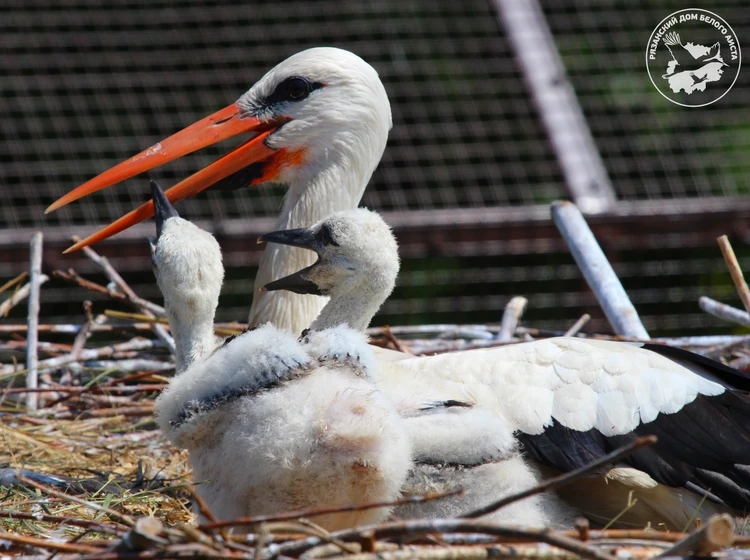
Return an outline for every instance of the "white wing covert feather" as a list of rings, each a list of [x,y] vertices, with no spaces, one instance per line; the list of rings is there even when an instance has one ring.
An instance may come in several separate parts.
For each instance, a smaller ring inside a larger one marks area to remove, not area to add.
[[[425,358],[413,358],[397,362],[398,368],[383,367],[379,374],[388,378],[383,386],[395,386],[389,391],[396,395],[410,384],[415,394],[417,385],[424,385],[419,392],[430,395],[431,387],[442,386],[452,393],[463,392],[461,399],[495,411],[514,428],[528,434],[540,434],[556,420],[568,428],[583,431],[596,429],[606,436],[622,435],[633,431],[639,424],[653,421],[658,415],[676,412],[700,395],[715,396],[725,391],[723,384],[708,379],[665,357],[635,345],[616,342],[561,337],[492,349],[453,353]],[[407,380],[398,380],[397,376],[412,377]]]

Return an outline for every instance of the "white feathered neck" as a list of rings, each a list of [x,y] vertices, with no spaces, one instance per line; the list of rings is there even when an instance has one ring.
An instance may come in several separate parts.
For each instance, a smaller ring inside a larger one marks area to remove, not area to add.
[[[166,312],[176,349],[176,372],[180,373],[196,362],[206,357],[214,350],[216,341],[213,329],[214,318],[223,281],[224,271],[220,247],[212,235],[189,222],[176,216],[165,221],[156,245],[155,264],[155,273],[160,290],[164,296]]]
[[[290,229],[306,227],[338,211],[356,208],[375,168],[381,159],[392,123],[388,97],[376,71],[359,57],[347,51],[333,48],[315,48],[296,54],[275,67],[238,101],[238,105],[253,113],[264,110],[261,101],[282,81],[291,76],[300,76],[325,85],[300,103],[288,103],[277,109],[273,116],[285,116],[293,119],[269,138],[268,145],[274,148],[301,152],[303,161],[283,167],[275,180],[289,186],[276,229]],[[283,277],[312,264],[316,258],[312,253],[296,248],[281,246],[269,246],[263,255],[255,281],[254,297],[249,322],[253,326],[269,322],[279,327],[298,333],[309,326],[325,303],[322,298],[281,292],[263,293],[258,290],[272,280]]]

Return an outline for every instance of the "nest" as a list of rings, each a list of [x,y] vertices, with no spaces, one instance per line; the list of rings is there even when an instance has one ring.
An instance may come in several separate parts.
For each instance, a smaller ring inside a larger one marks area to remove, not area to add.
[[[644,559],[658,554],[675,556],[704,555],[733,546],[730,556],[748,556],[741,548],[750,546],[750,538],[735,536],[732,519],[716,515],[691,534],[638,530],[591,530],[583,519],[572,531],[533,530],[478,521],[481,511],[456,519],[398,521],[330,533],[314,523],[316,517],[333,512],[439,499],[447,495],[428,495],[390,504],[365,504],[217,522],[194,490],[186,453],[169,446],[152,419],[154,398],[167,384],[172,370],[174,347],[160,306],[138,297],[106,260],[87,247],[86,253],[107,278],[107,286],[83,278],[74,270],[52,272],[53,276],[135,309],[133,314],[109,310],[95,317],[90,302],[84,302],[86,321],[75,325],[39,325],[39,291],[49,277],[41,273],[41,235],[32,241],[31,276],[23,274],[0,288],[8,297],[0,306],[0,317],[29,297],[29,323],[0,326],[0,377],[4,386],[0,398],[0,486],[4,496],[0,505],[0,543],[6,553],[33,558],[79,558],[104,559],[196,556],[215,559],[330,558],[398,560],[405,557],[437,560],[500,557],[609,559],[613,555]],[[419,355],[496,346],[552,335],[577,335],[587,320],[585,315],[565,333],[552,333],[517,326],[526,300],[513,298],[500,325],[442,325],[369,329],[373,344]],[[661,340],[743,367],[749,365],[748,335]],[[490,506],[496,509],[535,493],[551,490],[654,441],[644,437],[592,464]],[[241,332],[245,324],[216,324],[216,335],[227,336]],[[108,342],[92,348],[89,339],[94,336]],[[208,521],[196,525],[197,513]],[[25,354],[27,367],[17,362]]]

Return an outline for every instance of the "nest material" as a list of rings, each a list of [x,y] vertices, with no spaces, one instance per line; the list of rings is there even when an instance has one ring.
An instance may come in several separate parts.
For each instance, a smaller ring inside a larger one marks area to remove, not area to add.
[[[732,520],[717,516],[692,535],[652,531],[591,531],[585,522],[572,531],[525,530],[469,519],[415,520],[329,533],[314,523],[316,516],[332,510],[306,511],[217,523],[193,489],[187,454],[171,447],[155,427],[152,416],[154,398],[168,381],[174,349],[160,306],[137,297],[106,260],[87,247],[87,254],[109,279],[108,287],[83,278],[74,271],[53,271],[52,277],[81,286],[101,297],[135,309],[137,314],[111,310],[94,317],[91,302],[83,302],[86,319],[81,325],[39,325],[35,316],[26,324],[0,325],[0,437],[0,484],[3,497],[0,510],[0,553],[37,558],[94,558],[105,559],[197,556],[205,558],[311,558],[384,559],[419,558],[429,560],[513,557],[540,558],[582,558],[605,560],[613,554],[642,559],[661,553],[678,556],[708,554],[728,546],[750,546],[750,538],[734,537]],[[372,343],[417,355],[496,346],[560,333],[549,333],[517,326],[525,303],[517,301],[500,325],[448,325],[371,329]],[[667,342],[687,347],[739,367],[750,365],[749,337],[709,337]],[[33,266],[28,285],[24,274],[0,287],[11,295],[0,306],[0,316],[28,296],[38,315],[39,287],[49,279]],[[220,337],[242,332],[243,324],[216,325]],[[249,534],[229,534],[230,526],[252,527]],[[564,335],[574,336],[586,321],[585,316]],[[196,508],[209,522],[195,526]],[[746,556],[745,551],[734,548],[730,556]],[[18,386],[25,375],[30,388]],[[426,496],[415,500],[438,499],[442,496]],[[29,368],[18,363],[26,355]],[[384,504],[363,504],[356,508],[380,506]]]

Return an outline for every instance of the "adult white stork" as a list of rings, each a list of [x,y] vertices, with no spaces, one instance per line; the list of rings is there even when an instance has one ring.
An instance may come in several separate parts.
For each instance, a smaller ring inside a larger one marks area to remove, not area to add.
[[[254,136],[217,161],[166,191],[167,199],[173,203],[209,188],[230,189],[270,182],[288,184],[288,191],[275,229],[289,229],[309,226],[336,211],[356,208],[367,184],[382,155],[392,123],[388,98],[376,71],[359,57],[345,50],[322,47],[303,51],[290,57],[271,70],[233,104],[158,143],[82,185],[53,203],[47,213],[89,194],[196,150],[243,132],[252,132]],[[249,321],[253,326],[269,322],[298,333],[309,326],[325,303],[325,299],[284,292],[257,293],[259,289],[273,279],[288,275],[312,263],[311,252],[287,246],[271,245],[264,254],[255,281],[255,295]],[[153,202],[148,202],[102,230],[67,249],[72,251],[109,237],[153,215]]]
[[[374,355],[363,334],[347,325],[354,316],[365,322],[352,325],[362,330],[393,288],[399,265],[395,242],[380,241],[387,226],[365,210],[359,210],[360,219],[331,222],[312,230],[276,231],[263,239],[328,251],[331,259],[324,259],[298,273],[269,284],[268,290],[291,289],[299,293],[326,293],[332,297],[301,341],[291,333],[268,324],[234,337],[206,357],[193,350],[204,345],[183,346],[192,350],[181,358],[187,366],[177,374],[156,401],[155,410],[160,427],[173,443],[189,450],[194,479],[202,481],[197,490],[219,519],[397,499],[411,464],[411,451],[403,420],[374,382]],[[170,327],[188,340],[205,341],[205,327],[212,328],[215,298],[221,285],[221,255],[213,236],[180,218],[154,185],[158,235],[154,259],[159,283],[170,308],[179,303],[186,308],[183,314],[169,313]],[[382,521],[388,514],[388,507],[355,512],[344,512],[315,519],[329,530]],[[346,258],[350,251],[369,248],[370,261]],[[333,240],[344,237],[358,242],[342,248]]]
[[[689,518],[726,507],[738,513],[750,509],[750,436],[747,375],[689,353],[652,345],[638,346],[573,339],[561,339],[426,359],[410,359],[396,355],[379,356],[380,385],[397,400],[409,389],[423,402],[436,384],[454,388],[459,402],[476,402],[501,413],[509,429],[518,432],[529,456],[552,468],[566,470],[595,457],[636,433],[657,433],[661,438],[658,446],[641,452],[610,473],[605,491],[573,492],[569,498],[595,519],[610,518],[624,507],[628,490],[634,489],[640,500],[624,519],[635,524],[664,522],[679,530]],[[357,56],[337,49],[321,48],[304,51],[279,64],[232,105],[178,133],[86,183],[52,205],[50,210],[219,140],[250,130],[255,136],[218,161],[168,190],[167,197],[174,202],[214,185],[231,187],[273,181],[287,184],[289,189],[278,223],[280,229],[308,226],[337,210],[355,207],[382,153],[391,123],[388,99],[375,71]],[[313,321],[322,304],[312,297],[276,292],[256,296],[251,319],[256,324],[268,321],[298,333]],[[263,256],[256,287],[310,265],[313,257],[301,250],[273,246]],[[153,214],[150,202],[70,250],[105,238]],[[605,484],[601,476],[590,484]]]
[[[472,452],[471,438],[481,441],[493,434],[515,435],[527,455],[546,473],[565,471],[587,464],[640,435],[657,434],[659,442],[599,474],[562,490],[558,495],[598,524],[604,524],[623,512],[632,490],[638,503],[619,518],[618,526],[661,526],[680,531],[693,520],[726,511],[741,515],[750,510],[750,376],[697,354],[656,344],[633,344],[572,338],[555,338],[490,349],[395,361],[379,360],[378,383],[400,410],[428,400],[460,402],[495,413],[492,430],[457,431],[448,419],[441,428],[435,428],[423,457],[415,457],[416,464],[450,464],[461,472],[483,462]],[[419,441],[413,441],[414,449],[422,448]],[[445,454],[455,457],[446,463]]]

